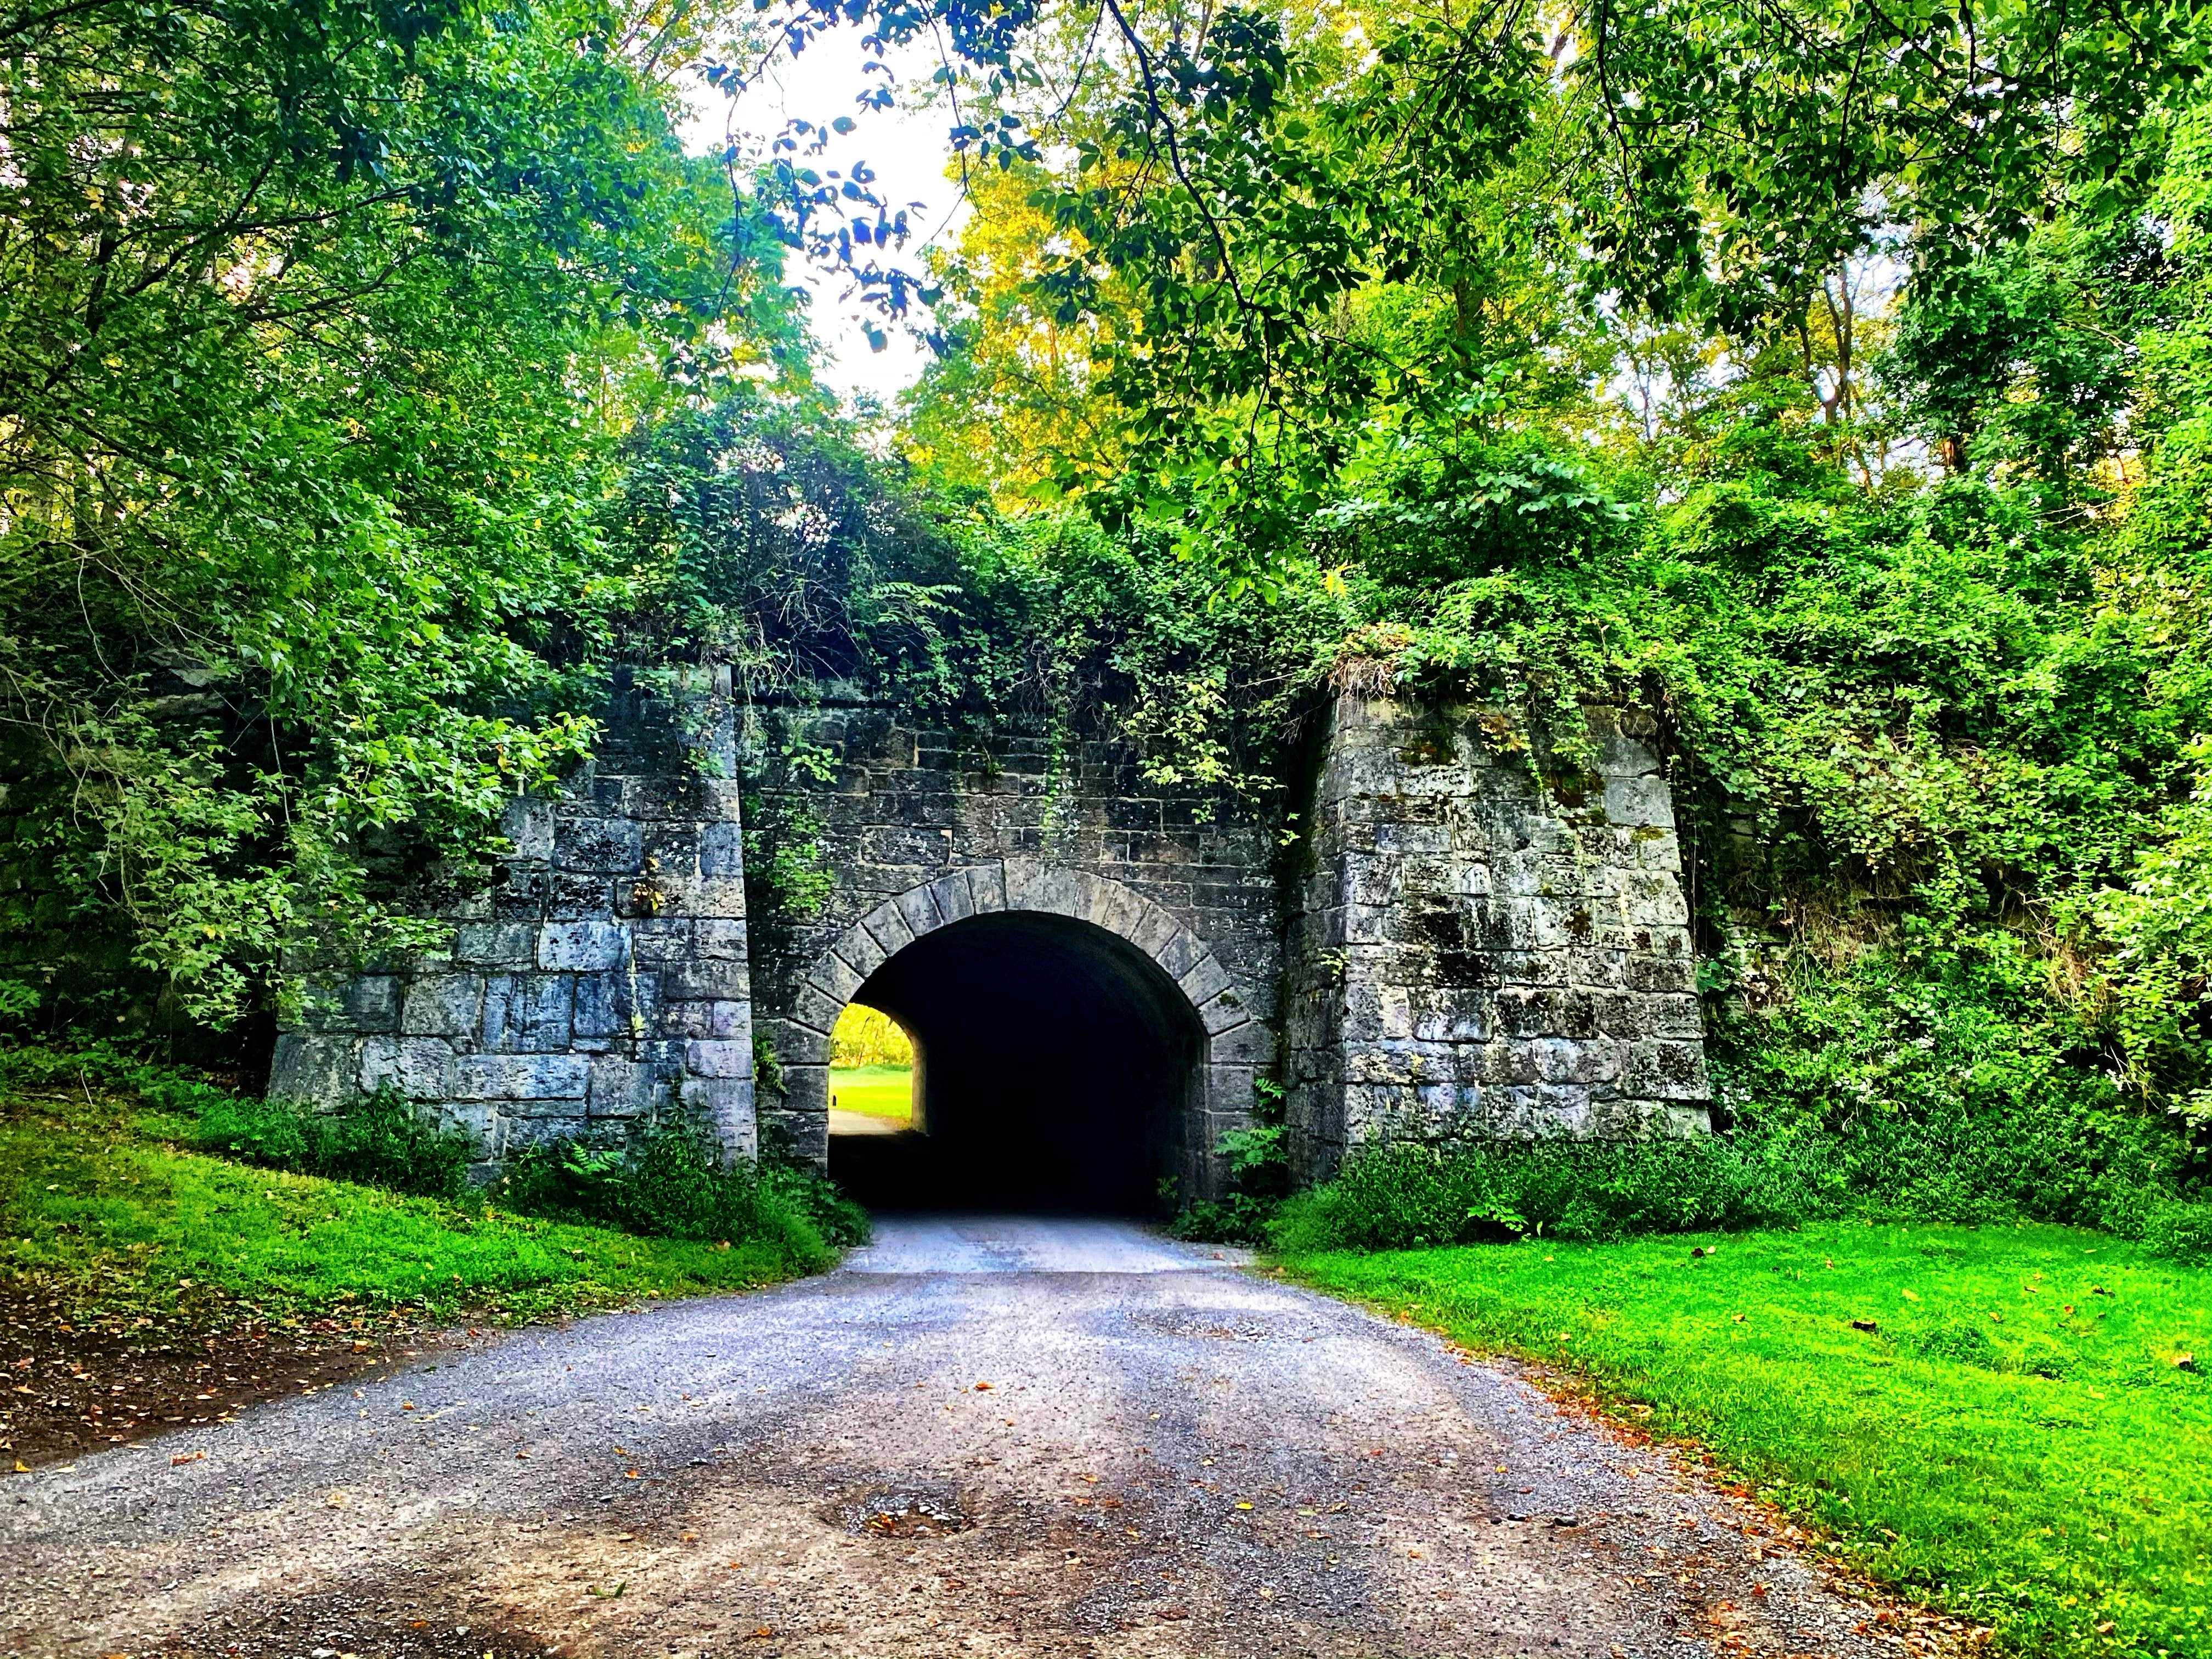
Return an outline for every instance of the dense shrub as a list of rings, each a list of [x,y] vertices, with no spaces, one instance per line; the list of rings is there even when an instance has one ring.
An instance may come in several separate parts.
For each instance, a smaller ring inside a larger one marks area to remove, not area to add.
[[[594,1148],[566,1139],[525,1150],[484,1194],[510,1210],[562,1220],[611,1225],[641,1235],[719,1243],[774,1242],[793,1267],[803,1272],[826,1265],[833,1249],[866,1242],[866,1213],[811,1166],[775,1163],[725,1166],[715,1145],[691,1125],[671,1124],[641,1133],[628,1148]],[[132,1094],[155,1114],[152,1131],[203,1151],[268,1167],[374,1185],[457,1203],[471,1197],[468,1170],[479,1153],[474,1139],[436,1124],[394,1092],[385,1092],[326,1113],[233,1092],[186,1070],[150,1062],[106,1043],[70,1049],[31,1047],[0,1049],[0,1084],[100,1088]]]
[[[397,1093],[386,1091],[326,1113],[234,1091],[185,1068],[154,1062],[105,1042],[68,1048],[27,1046],[0,1051],[0,1082],[39,1086],[109,1090],[129,1094],[162,1119],[157,1132],[203,1151],[272,1168],[373,1185],[452,1201],[467,1194],[469,1165],[477,1154],[473,1141],[426,1119]]]
[[[2189,1184],[2160,1179],[2154,1168],[2156,1128],[2118,1115],[2102,1125],[2057,1115],[1954,1112],[1875,1117],[1845,1133],[1812,1125],[1779,1130],[1747,1122],[1732,1133],[1682,1140],[1593,1142],[1558,1139],[1468,1146],[1446,1152],[1417,1144],[1376,1145],[1354,1153],[1334,1181],[1288,1199],[1267,1226],[1269,1243],[1279,1250],[1406,1249],[1534,1236],[1597,1240],[1638,1233],[1752,1228],[1837,1217],[1972,1222],[2039,1219],[2100,1227],[2187,1260],[2212,1258],[2212,1206]]]
[[[808,1165],[725,1164],[714,1143],[693,1126],[670,1122],[637,1133],[627,1147],[596,1147],[568,1139],[524,1149],[512,1158],[490,1194],[507,1207],[556,1219],[602,1224],[646,1235],[720,1243],[764,1237],[779,1239],[793,1260],[826,1265],[833,1248],[865,1242],[868,1231],[866,1213]]]
[[[1904,941],[1788,957],[1756,1006],[1723,984],[1709,1000],[1707,1042],[1723,1133],[1686,1141],[1592,1143],[1562,1139],[1464,1146],[1443,1154],[1417,1145],[1374,1148],[1354,1155],[1331,1183],[1291,1199],[1269,1225],[1270,1242],[1282,1249],[1403,1248],[1522,1236],[1601,1238],[1641,1232],[1760,1227],[1845,1216],[1967,1223],[2039,1220],[2102,1228],[2185,1260],[2212,1257],[2212,1183],[2202,1139],[2183,1115],[2151,1109],[2117,1079],[2088,1018],[2048,992],[2050,965],[2004,929],[1964,930],[1938,949]]]
[[[385,1091],[326,1113],[281,1102],[222,1094],[203,1104],[191,1142],[200,1149],[275,1168],[367,1184],[453,1201],[467,1195],[470,1164],[478,1154],[476,1140],[434,1123],[395,1091]]]
[[[1228,1190],[1219,1198],[1199,1200],[1182,1209],[1170,1225],[1175,1237],[1195,1242],[1260,1245],[1290,1188],[1291,1179],[1284,1119],[1284,1092],[1280,1085],[1267,1079],[1255,1080],[1254,1121],[1249,1127],[1224,1133],[1217,1146],[1229,1175]],[[1174,1182],[1163,1182],[1162,1198],[1172,1200]]]

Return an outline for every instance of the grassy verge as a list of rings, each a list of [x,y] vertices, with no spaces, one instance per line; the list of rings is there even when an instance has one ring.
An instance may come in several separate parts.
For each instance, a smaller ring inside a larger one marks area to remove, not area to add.
[[[2000,1648],[2020,1654],[2169,1659],[2212,1652],[2212,1382],[2179,1358],[2212,1352],[2212,1274],[2103,1235],[2047,1225],[1992,1228],[1832,1224],[1791,1232],[1682,1236],[1605,1244],[1542,1243],[1286,1258],[1285,1270],[1316,1287],[1370,1302],[1474,1346],[1541,1360],[1575,1376],[1650,1431],[1700,1442],[1784,1509],[1824,1528],[1871,1575],[1994,1628]]]
[[[833,1067],[829,1074],[833,1105],[840,1109],[901,1121],[911,1119],[911,1069],[904,1066],[869,1066],[856,1067]]]
[[[785,1239],[741,1240],[727,1244],[642,1237],[600,1227],[518,1217],[481,1205],[407,1196],[377,1188],[256,1167],[185,1149],[192,1124],[96,1091],[17,1090],[0,1107],[0,1273],[84,1322],[137,1318],[211,1326],[247,1319],[283,1322],[336,1311],[404,1310],[432,1319],[464,1312],[507,1320],[762,1285],[826,1265],[826,1249],[797,1254]]]

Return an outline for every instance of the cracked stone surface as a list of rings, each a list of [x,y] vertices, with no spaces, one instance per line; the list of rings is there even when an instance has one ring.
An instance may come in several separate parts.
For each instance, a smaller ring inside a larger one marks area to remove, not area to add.
[[[1175,1656],[1856,1656],[1901,1651],[1891,1625],[1668,1455],[1565,1411],[1504,1368],[1470,1362],[1433,1337],[1243,1270],[1230,1252],[1170,1243],[1133,1226],[1092,1221],[891,1218],[841,1272],[767,1292],[594,1318],[251,1411],[239,1419],[12,1478],[0,1529],[0,1644],[15,1655],[408,1655]]]

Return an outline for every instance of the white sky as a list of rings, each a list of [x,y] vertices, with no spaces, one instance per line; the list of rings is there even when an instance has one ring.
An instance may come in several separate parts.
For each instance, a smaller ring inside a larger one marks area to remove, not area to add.
[[[839,115],[851,115],[858,126],[805,165],[847,174],[854,163],[864,163],[878,175],[873,188],[892,210],[907,204],[915,237],[893,256],[909,270],[921,272],[922,247],[955,241],[968,213],[957,183],[943,177],[951,158],[949,101],[929,81],[937,62],[933,51],[918,43],[886,58],[896,76],[896,106],[887,110],[860,109],[854,100],[881,77],[862,76],[861,29],[848,26],[819,37],[797,60],[781,55],[763,80],[740,94],[734,104],[703,84],[692,95],[697,112],[685,136],[696,154],[720,149],[726,125],[748,154],[763,155],[789,118],[803,118],[824,126]],[[856,393],[872,393],[887,403],[920,375],[930,354],[902,327],[891,327],[884,350],[872,351],[863,331],[863,320],[874,319],[857,297],[842,298],[848,283],[793,258],[787,278],[811,290],[811,324],[823,349],[817,375],[851,402]]]

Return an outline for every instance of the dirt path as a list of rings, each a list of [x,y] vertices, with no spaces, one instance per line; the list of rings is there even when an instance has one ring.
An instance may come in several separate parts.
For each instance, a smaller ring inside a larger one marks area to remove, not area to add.
[[[368,1659],[416,1655],[1020,1656],[1897,1654],[1889,1630],[1665,1457],[1565,1414],[1502,1370],[1462,1363],[1434,1339],[1127,1227],[1103,1223],[891,1220],[843,1272],[769,1293],[603,1317],[253,1410],[240,1418],[11,1479],[0,1529],[0,1648],[26,1655],[143,1652]]]

